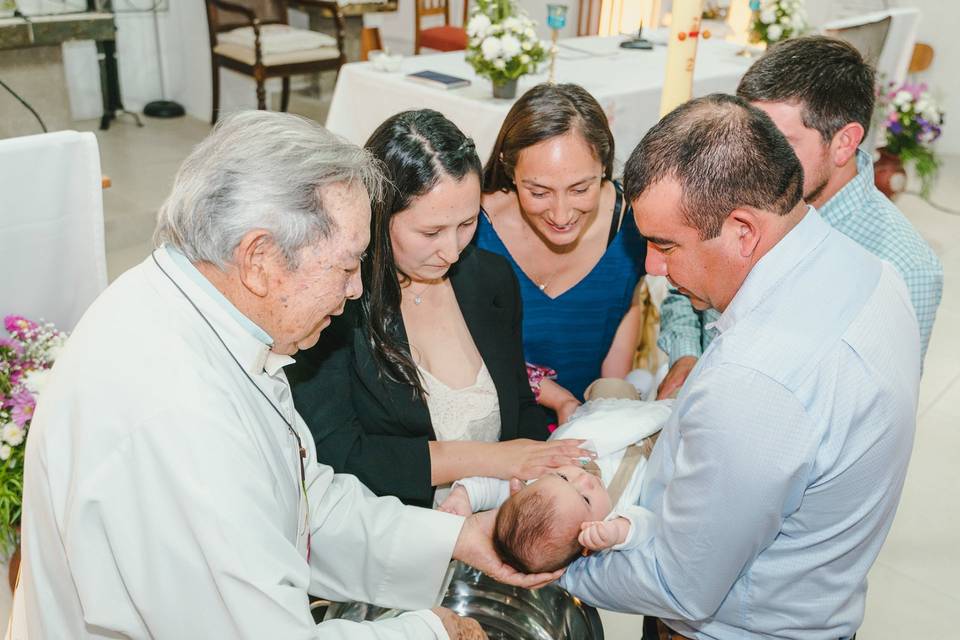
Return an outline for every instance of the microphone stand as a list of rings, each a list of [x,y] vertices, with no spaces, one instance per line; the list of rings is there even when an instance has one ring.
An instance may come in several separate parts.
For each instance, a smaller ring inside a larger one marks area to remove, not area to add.
[[[620,43],[621,48],[640,50],[653,50],[653,43],[642,36],[642,22],[640,23],[636,37],[629,40],[626,40]]]
[[[166,95],[163,60],[157,12],[157,6],[161,0],[155,0],[151,9],[153,20],[155,39],[155,44],[158,64],[161,94],[162,99],[149,102],[144,107],[144,114],[151,117],[162,118],[171,118],[180,117],[185,115],[185,108],[177,102],[166,99]]]

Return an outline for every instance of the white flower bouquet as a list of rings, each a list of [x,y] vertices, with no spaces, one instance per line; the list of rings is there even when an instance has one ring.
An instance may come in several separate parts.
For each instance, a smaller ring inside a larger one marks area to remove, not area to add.
[[[802,34],[807,27],[805,12],[802,0],[764,0],[754,5],[759,7],[754,13],[754,19],[751,26],[752,41],[756,43],[762,42],[770,45]]]
[[[496,96],[498,86],[511,85],[515,93],[515,82],[521,75],[536,73],[539,65],[546,57],[548,48],[538,37],[534,28],[536,24],[510,0],[478,0],[467,25],[468,44],[466,52],[466,60],[474,69],[477,74],[488,78],[493,82]]]

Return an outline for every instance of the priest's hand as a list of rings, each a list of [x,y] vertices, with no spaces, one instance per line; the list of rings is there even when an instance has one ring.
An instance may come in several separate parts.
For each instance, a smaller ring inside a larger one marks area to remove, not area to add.
[[[488,637],[477,621],[471,618],[465,618],[458,615],[449,609],[440,607],[432,610],[441,620],[450,640],[487,640]]]
[[[525,574],[502,562],[493,547],[492,538],[497,510],[493,510],[475,514],[466,519],[454,549],[453,558],[464,562],[480,570],[487,575],[500,582],[519,587],[537,589],[558,579],[563,573],[562,569],[551,573]]]

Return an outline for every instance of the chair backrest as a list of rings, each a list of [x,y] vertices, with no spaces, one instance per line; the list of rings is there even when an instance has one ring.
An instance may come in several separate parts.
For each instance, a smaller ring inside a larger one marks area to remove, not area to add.
[[[221,3],[216,0],[205,0],[207,12],[209,30],[211,34],[211,41],[215,42],[215,34],[232,30],[236,28],[249,25],[249,19],[241,13],[229,10],[222,4],[237,5],[252,10],[262,24],[276,23],[289,24],[287,4],[285,0],[226,0],[226,3]]]
[[[0,315],[15,314],[55,323],[58,329],[70,332],[90,304],[107,285],[100,159],[96,137],[90,132],[60,131],[51,133],[0,140],[0,172],[4,177],[4,187],[0,192],[0,272]]]
[[[207,15],[209,40],[211,51],[217,46],[217,34],[232,30],[239,27],[249,26],[249,19],[241,13],[227,9],[217,0],[205,0]],[[288,13],[286,0],[227,0],[226,4],[237,5],[252,10],[262,24],[289,24]]]
[[[883,31],[882,44],[875,60],[878,81],[900,83],[904,81],[915,44],[920,15],[919,9],[914,8],[900,8],[881,11],[829,22],[822,27],[825,34],[847,39],[859,49],[856,38],[863,39],[854,34],[861,32],[875,34],[866,38],[875,38],[878,31]],[[860,49],[863,54],[869,57],[873,52]]]
[[[427,16],[444,15],[444,24],[448,25],[450,21],[449,4],[448,0],[415,0],[416,5],[415,14],[415,27],[418,34],[421,30],[421,19]]]
[[[876,68],[887,39],[891,21],[891,17],[887,16],[871,22],[865,22],[827,31],[828,34],[846,41],[858,50],[866,62]]]

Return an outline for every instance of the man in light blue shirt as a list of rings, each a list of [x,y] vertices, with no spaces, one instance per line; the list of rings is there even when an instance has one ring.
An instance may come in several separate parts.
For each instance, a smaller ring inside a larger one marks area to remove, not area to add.
[[[920,327],[922,350],[925,354],[942,293],[943,272],[940,260],[898,208],[875,187],[871,157],[857,147],[866,135],[873,112],[875,74],[856,49],[843,41],[819,36],[791,39],[771,49],[749,69],[739,84],[737,94],[766,112],[791,144],[804,169],[804,200],[818,209],[823,220],[877,256],[891,263],[905,280]],[[673,292],[662,304],[659,346],[668,356],[670,368],[657,397],[669,397],[676,393],[715,333],[708,328],[720,315],[714,310],[696,311],[685,296]],[[830,311],[828,301],[819,302],[825,313]]]
[[[906,287],[895,270],[825,223],[815,209],[802,202],[803,169],[788,143],[766,114],[737,97],[716,94],[687,103],[668,115],[644,137],[625,167],[625,193],[633,205],[639,230],[648,239],[647,272],[664,276],[699,309],[718,309],[715,338],[691,372],[648,463],[639,505],[644,515],[633,523],[642,542],[630,551],[608,552],[573,563],[561,583],[589,604],[654,617],[677,638],[834,640],[853,637],[863,618],[867,574],[889,530],[899,500],[913,441],[920,370],[919,330]]]

